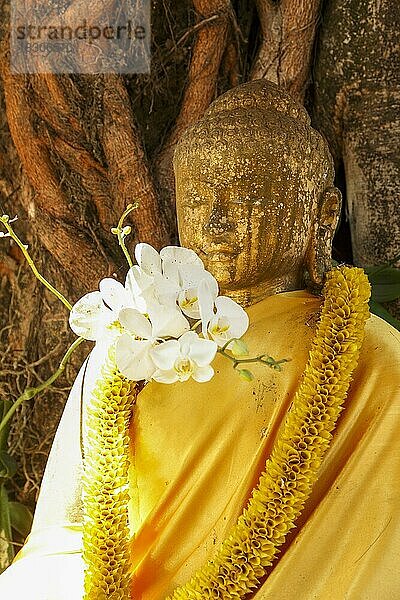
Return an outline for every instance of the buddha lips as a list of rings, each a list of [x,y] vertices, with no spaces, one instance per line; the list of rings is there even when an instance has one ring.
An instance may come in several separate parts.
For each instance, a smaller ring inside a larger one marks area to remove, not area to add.
[[[301,384],[279,433],[270,457],[248,504],[228,537],[222,544],[213,559],[194,575],[187,585],[176,590],[168,600],[199,600],[207,598],[235,599],[244,598],[260,586],[286,538],[287,533],[294,527],[317,478],[320,465],[327,450],[338,418],[342,410],[353,373],[357,365],[364,334],[364,326],[369,316],[368,303],[370,288],[367,278],[361,269],[344,267],[329,272],[324,290],[324,301],[321,315]]]

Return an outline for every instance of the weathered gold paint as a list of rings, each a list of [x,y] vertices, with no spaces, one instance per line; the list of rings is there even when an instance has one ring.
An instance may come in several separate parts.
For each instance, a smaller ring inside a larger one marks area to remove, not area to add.
[[[181,244],[195,250],[202,258],[206,267],[218,280],[222,293],[233,297],[243,305],[249,305],[271,294],[303,287],[306,271],[312,284],[319,286],[330,265],[332,239],[340,211],[340,193],[333,185],[333,166],[326,142],[310,125],[310,120],[304,108],[298,104],[284,91],[271,82],[260,80],[237,87],[217,99],[197,124],[188,129],[177,146],[174,159],[178,221]]]

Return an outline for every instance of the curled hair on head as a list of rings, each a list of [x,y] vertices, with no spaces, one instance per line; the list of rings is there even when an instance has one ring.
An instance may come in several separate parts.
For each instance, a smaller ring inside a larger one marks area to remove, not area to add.
[[[321,134],[311,127],[311,122],[306,110],[285,91],[272,82],[265,80],[256,80],[233,88],[216,99],[198,122],[186,130],[176,147],[174,158],[174,168],[190,165],[194,156],[203,161],[208,162],[210,156],[220,153],[229,152],[229,148],[243,149],[244,154],[254,147],[260,153],[271,149],[279,152],[282,156],[286,153],[290,154],[308,179],[315,182],[315,189],[321,191],[333,185],[334,174],[332,158],[326,141]]]
[[[306,125],[310,125],[310,118],[306,110],[285,91],[273,82],[263,79],[259,79],[233,88],[219,97],[213,102],[205,113],[204,117],[211,115],[215,115],[226,111],[230,112],[238,108],[253,109],[259,109],[262,111],[273,111],[282,113]]]

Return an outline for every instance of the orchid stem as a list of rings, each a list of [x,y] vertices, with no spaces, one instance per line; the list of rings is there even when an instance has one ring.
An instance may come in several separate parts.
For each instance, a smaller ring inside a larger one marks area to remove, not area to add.
[[[75,350],[84,341],[84,338],[78,337],[69,348],[63,357],[57,370],[45,381],[36,387],[26,389],[13,404],[0,423],[0,434],[17,409],[24,401],[32,399],[40,392],[51,386],[54,382],[63,372],[70,357]]]
[[[140,206],[136,203],[134,204],[129,204],[126,209],[121,216],[118,223],[117,227],[111,229],[112,234],[117,235],[119,244],[127,260],[130,269],[134,264],[129,252],[125,244],[125,238],[131,231],[130,226],[124,227],[123,223],[128,214]]]
[[[4,226],[8,233],[7,237],[11,237],[18,246],[22,252],[24,256],[35,276],[48,290],[52,293],[66,306],[69,311],[71,312],[72,306],[66,298],[52,285],[40,274],[33,261],[28,251],[28,246],[23,243],[14,231],[10,223],[17,218],[10,220],[9,215],[4,215],[0,217],[0,221]]]
[[[257,363],[264,364],[267,366],[276,370],[281,371],[282,369],[281,365],[285,363],[290,361],[290,359],[284,359],[276,360],[272,357],[265,354],[260,355],[256,357],[239,359],[231,355],[227,352],[225,350],[230,343],[235,340],[229,340],[222,348],[218,349],[218,353],[229,359],[233,364],[233,368],[236,369],[240,365],[247,363]]]
[[[232,342],[239,340],[239,338],[231,338],[223,345],[219,351],[219,352],[224,353],[225,351]],[[229,358],[233,358],[229,355],[228,354]]]

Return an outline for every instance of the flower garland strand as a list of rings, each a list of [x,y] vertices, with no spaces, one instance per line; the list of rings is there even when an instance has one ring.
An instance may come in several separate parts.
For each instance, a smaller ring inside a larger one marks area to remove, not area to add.
[[[367,278],[360,268],[343,267],[329,272],[324,290],[325,298],[320,319],[302,381],[277,439],[270,457],[248,504],[228,538],[223,542],[215,557],[193,576],[187,585],[176,590],[168,600],[203,600],[207,598],[233,599],[237,600],[245,597],[259,588],[288,533],[294,526],[317,478],[319,468],[332,438],[332,432],[343,407],[354,369],[357,365],[364,334],[364,326],[369,316],[368,303],[370,288]]]
[[[128,468],[129,464],[128,453],[129,443],[128,428],[137,391],[137,383],[124,378],[115,366],[115,351],[111,348],[106,362],[102,369],[102,375],[97,382],[88,404],[86,416],[87,429],[85,433],[83,489],[84,522],[83,531],[83,558],[85,566],[84,583],[84,600],[130,600],[130,569],[128,513],[129,489]]]

